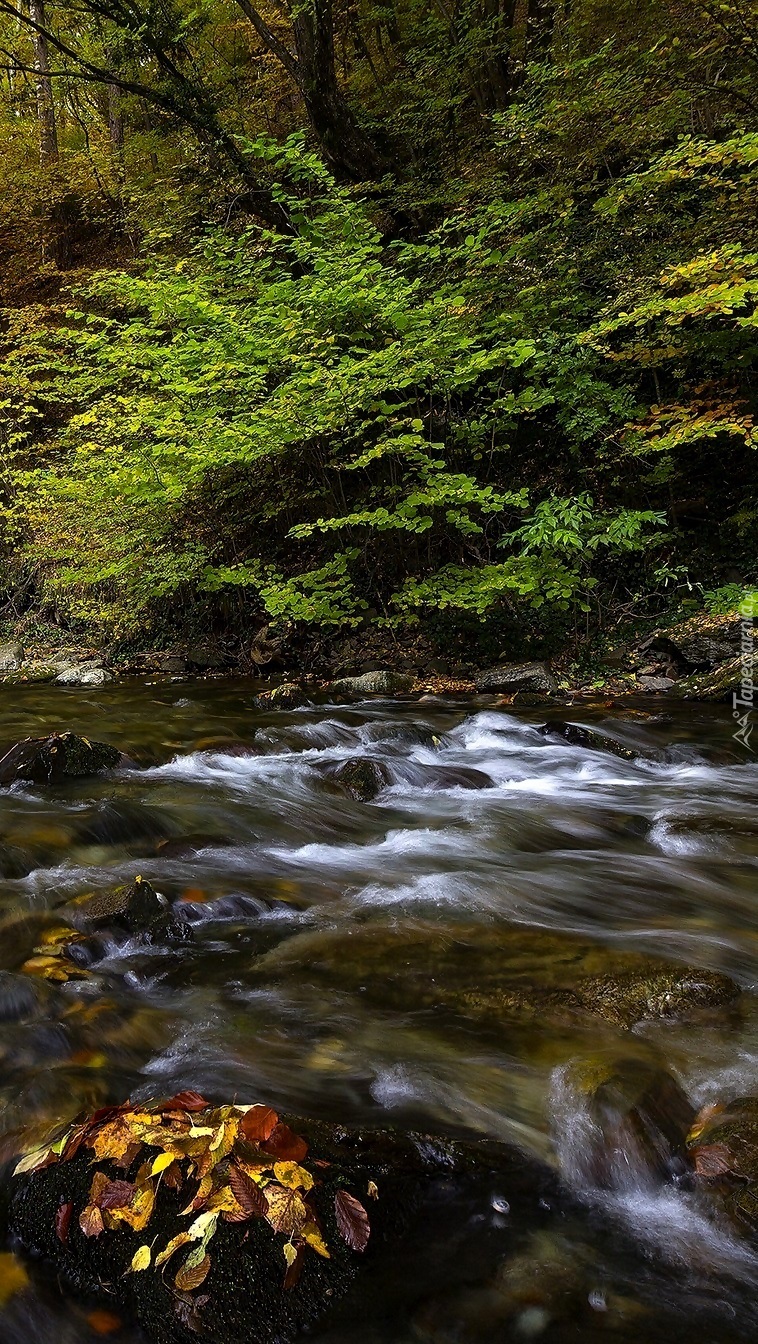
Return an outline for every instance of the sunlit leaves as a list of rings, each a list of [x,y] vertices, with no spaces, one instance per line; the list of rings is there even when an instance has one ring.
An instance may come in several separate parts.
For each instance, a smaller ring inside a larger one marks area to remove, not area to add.
[[[131,1271],[136,1273],[143,1272],[149,1268],[152,1260],[152,1251],[150,1246],[146,1244],[140,1247],[135,1253],[131,1262]]]

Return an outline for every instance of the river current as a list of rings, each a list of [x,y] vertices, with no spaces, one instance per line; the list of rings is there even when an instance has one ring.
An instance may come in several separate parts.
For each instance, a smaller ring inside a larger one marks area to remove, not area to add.
[[[0,1134],[4,1157],[82,1108],[192,1088],[218,1100],[266,1101],[282,1111],[354,1124],[506,1139],[559,1169],[579,1199],[560,1225],[513,1227],[508,1191],[493,1188],[488,1205],[458,1210],[471,1246],[486,1245],[480,1283],[474,1268],[452,1283],[444,1244],[417,1269],[416,1292],[397,1288],[405,1267],[387,1263],[384,1309],[321,1332],[325,1344],[482,1344],[486,1340],[689,1339],[735,1341],[756,1338],[758,1254],[681,1189],[652,1187],[632,1171],[611,1190],[592,1190],[583,1160],[583,1123],[564,1084],[566,1062],[617,1048],[665,1063],[698,1106],[758,1092],[758,763],[733,737],[729,707],[681,706],[647,699],[623,705],[585,704],[547,713],[599,732],[590,748],[539,732],[547,711],[503,709],[463,700],[370,701],[275,712],[255,708],[252,683],[147,681],[96,689],[0,687],[0,741],[68,729],[119,746],[139,766],[52,789],[16,785],[0,792],[0,852],[8,860],[0,884],[0,968],[17,972],[55,909],[73,897],[144,877],[181,908],[194,931],[190,945],[148,946],[142,938],[113,939],[88,977],[55,988],[66,1009],[28,1023],[0,1020]],[[700,1021],[645,1021],[628,1033],[602,1020],[568,1025],[538,1018],[509,1027],[438,1012],[391,983],[384,1002],[348,973],[351,936],[384,929],[402,960],[404,940],[463,927],[487,930],[514,925],[581,935],[599,948],[639,951],[732,975],[744,991],[739,1011]],[[45,1272],[32,1273],[31,1285],[0,1308],[1,1344],[81,1344],[102,1334],[133,1344],[142,1336],[61,1293]],[[383,764],[391,782],[371,803],[354,802],[330,783],[329,767],[364,755]],[[334,950],[331,973],[312,973],[325,941]],[[511,1238],[498,1268],[499,1231]]]

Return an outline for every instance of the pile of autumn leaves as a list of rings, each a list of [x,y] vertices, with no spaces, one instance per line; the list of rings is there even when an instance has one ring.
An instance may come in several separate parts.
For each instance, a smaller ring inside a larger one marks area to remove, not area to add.
[[[274,1110],[262,1105],[213,1107],[198,1093],[183,1092],[153,1109],[126,1104],[101,1110],[86,1121],[75,1125],[55,1144],[27,1154],[16,1167],[16,1175],[73,1159],[84,1148],[92,1150],[95,1162],[109,1162],[125,1174],[144,1155],[133,1180],[109,1177],[102,1169],[94,1171],[87,1204],[79,1214],[79,1226],[87,1238],[128,1227],[140,1234],[148,1229],[161,1185],[191,1194],[180,1216],[193,1220],[157,1253],[147,1238],[133,1256],[130,1272],[141,1273],[152,1266],[171,1276],[172,1290],[179,1296],[192,1293],[203,1284],[212,1265],[208,1249],[220,1219],[237,1224],[263,1218],[282,1239],[285,1289],[293,1287],[299,1278],[304,1257],[308,1251],[331,1258],[310,1194],[320,1179],[302,1165],[309,1145],[280,1119]],[[369,1217],[360,1201],[340,1188],[334,1198],[335,1223],[343,1240],[355,1251],[364,1251],[370,1235]],[[58,1207],[55,1230],[62,1243],[66,1244],[75,1207],[71,1201]],[[191,1246],[178,1268],[165,1269],[180,1250]],[[312,1167],[326,1167],[330,1164],[314,1158]],[[371,1182],[368,1193],[376,1198],[377,1190]]]

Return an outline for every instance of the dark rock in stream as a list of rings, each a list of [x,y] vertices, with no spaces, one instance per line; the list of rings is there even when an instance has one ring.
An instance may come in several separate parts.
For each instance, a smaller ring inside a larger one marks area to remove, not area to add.
[[[243,1115],[232,1105],[206,1111],[198,1095],[184,1092],[155,1111],[142,1106],[105,1109],[69,1132],[61,1158],[48,1148],[32,1161],[48,1164],[16,1174],[10,1187],[10,1227],[14,1237],[76,1291],[100,1299],[139,1320],[151,1344],[192,1344],[200,1335],[219,1344],[284,1344],[332,1314],[341,1302],[362,1320],[385,1307],[383,1284],[374,1267],[388,1261],[403,1268],[404,1291],[418,1293],[413,1257],[427,1253],[429,1234],[423,1211],[430,1205],[441,1261],[460,1221],[455,1192],[461,1189],[480,1223],[491,1210],[493,1179],[507,1192],[509,1206],[522,1221],[545,1221],[545,1209],[564,1198],[557,1179],[547,1168],[507,1145],[491,1141],[455,1141],[422,1135],[352,1129],[322,1122],[281,1119],[262,1105]],[[514,1235],[506,1228],[494,1241],[491,1232],[480,1241],[479,1270],[486,1273],[509,1248]],[[176,1249],[158,1262],[176,1236]],[[457,1282],[455,1262],[446,1282]],[[469,1243],[473,1238],[469,1224],[462,1229]]]
[[[356,926],[341,932],[307,932],[294,936],[253,965],[254,976],[272,978],[288,974],[295,967],[307,966],[309,979],[329,983],[339,992],[352,990],[383,1007],[407,1011],[444,1009],[496,1029],[514,1022],[533,1021],[563,1025],[599,1018],[618,1028],[630,1028],[648,1018],[680,1018],[729,1005],[739,997],[739,988],[730,978],[713,971],[684,966],[593,942],[579,936],[521,925],[458,925],[437,929]]]
[[[580,1169],[588,1185],[615,1188],[628,1186],[631,1177],[644,1185],[652,1177],[664,1180],[684,1174],[689,1168],[686,1142],[695,1114],[695,1108],[674,1076],[658,1062],[632,1055],[622,1057],[599,1055],[589,1059],[575,1061],[561,1069],[561,1085],[575,1097],[574,1113],[567,1122],[575,1133],[557,1136],[560,1145],[573,1145],[571,1165]],[[584,1115],[590,1124],[577,1124],[576,1113]]]
[[[602,751],[626,760],[635,760],[639,758],[640,752],[624,746],[614,739],[594,730],[577,724],[556,720],[539,726],[537,730],[543,737],[564,741],[571,745],[578,746],[591,750]]]
[[[340,788],[356,801],[369,802],[374,800],[378,795],[391,781],[390,773],[381,762],[367,757],[362,757],[342,763],[330,776]]]
[[[152,941],[181,942],[190,938],[191,934],[185,922],[175,916],[164,897],[160,896],[149,883],[138,876],[131,885],[83,895],[70,902],[58,912],[87,933],[113,929],[122,929],[132,934],[147,934]]]
[[[328,689],[333,692],[359,698],[369,695],[393,696],[408,693],[413,689],[416,680],[412,675],[383,670],[368,671],[360,676],[340,678],[331,683]]]
[[[15,879],[25,876],[35,868],[35,860],[26,850],[14,845],[0,843],[0,879]]]
[[[101,803],[89,817],[78,825],[73,836],[75,843],[89,845],[125,845],[142,842],[164,840],[173,834],[175,828],[161,812],[143,805],[117,800]]]
[[[28,738],[15,744],[0,759],[0,785],[6,786],[18,781],[45,784],[59,783],[69,778],[80,778],[95,775],[123,764],[126,759],[120,751],[105,743],[90,741],[73,733],[64,733],[38,738]]]
[[[312,703],[305,691],[296,683],[284,683],[270,690],[263,692],[254,698],[254,703],[258,709],[277,709],[288,710],[306,707]]]

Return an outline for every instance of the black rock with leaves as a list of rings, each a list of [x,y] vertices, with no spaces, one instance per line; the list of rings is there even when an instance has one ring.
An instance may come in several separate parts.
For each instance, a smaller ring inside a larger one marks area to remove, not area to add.
[[[265,1105],[212,1107],[196,1093],[184,1092],[158,1106],[134,1104],[106,1108],[20,1161],[10,1188],[11,1230],[25,1248],[48,1259],[76,1291],[97,1295],[139,1320],[153,1344],[188,1344],[199,1335],[222,1344],[282,1344],[327,1315],[349,1291],[358,1275],[369,1271],[374,1251],[397,1242],[399,1255],[419,1207],[441,1182],[488,1180],[494,1171],[507,1180],[510,1198],[537,1206],[539,1199],[557,1194],[555,1177],[513,1149],[489,1141],[463,1143],[385,1132],[364,1132],[318,1122],[297,1122],[297,1131]]]

